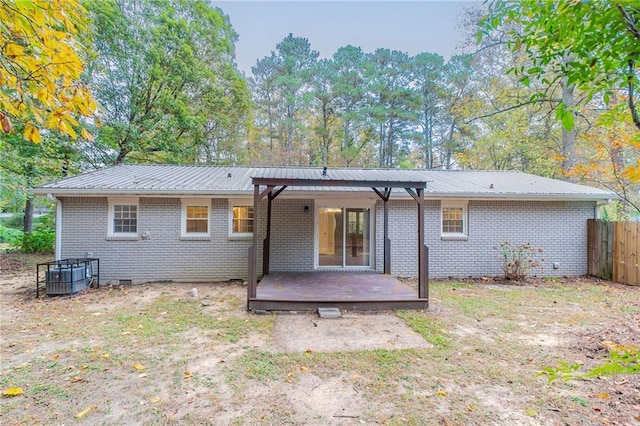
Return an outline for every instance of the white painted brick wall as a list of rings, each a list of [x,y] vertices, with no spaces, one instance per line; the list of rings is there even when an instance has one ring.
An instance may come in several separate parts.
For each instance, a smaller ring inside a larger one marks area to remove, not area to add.
[[[228,235],[229,213],[227,199],[213,199],[211,205],[211,239],[203,241],[180,241],[181,215],[180,198],[140,198],[139,207],[138,232],[149,231],[149,238],[130,241],[119,241],[107,240],[107,198],[62,198],[63,208],[63,226],[62,257],[84,257],[88,251],[100,260],[100,272],[103,283],[122,279],[131,279],[135,282],[170,280],[179,281],[201,281],[243,279],[247,276],[247,254],[252,240],[230,239]]]
[[[277,198],[273,201],[272,214],[270,271],[312,271],[314,267],[314,200],[284,199]],[[261,233],[263,239],[266,225],[266,202],[261,213],[263,218]],[[305,206],[309,207],[306,211]],[[259,246],[262,247],[262,241]]]
[[[211,199],[211,239],[204,241],[180,241],[181,204],[179,198],[140,198],[138,232],[149,231],[150,238],[131,241],[107,241],[108,202],[104,197],[62,197],[63,215],[62,257],[84,257],[88,251],[101,260],[101,282],[129,279],[139,282],[168,280],[201,281],[247,279],[247,255],[252,239],[231,239],[228,234],[229,220],[228,201],[224,199]],[[501,274],[499,251],[494,249],[502,240],[517,244],[528,243],[544,249],[544,271],[537,274],[549,276],[586,274],[586,219],[593,217],[594,202],[469,201],[469,238],[465,241],[443,241],[440,237],[440,202],[428,200],[425,209],[425,243],[429,248],[430,277],[462,277],[495,276]],[[273,202],[271,258],[271,271],[311,271],[314,267],[314,200],[277,199]],[[417,235],[416,231],[417,209],[415,202],[411,201],[390,201],[390,237],[392,242],[391,273],[398,276],[417,276]],[[375,229],[376,237],[375,268],[381,272],[383,267],[383,225],[382,202],[376,204]],[[261,204],[258,270],[260,275],[262,267],[262,243],[266,228],[266,201]],[[560,268],[555,271],[552,267],[553,262],[559,262]]]
[[[495,248],[502,242],[509,241],[512,246],[528,243],[545,251],[536,257],[543,260],[543,269],[536,269],[533,274],[544,276],[573,276],[587,274],[586,219],[594,217],[594,202],[470,201],[468,207],[468,239],[464,241],[445,241],[440,238],[440,202],[428,200],[425,210],[425,243],[429,249],[429,274],[433,277],[466,277],[497,276],[502,274],[500,254]],[[416,231],[417,207],[414,201],[390,201],[389,232],[392,246],[391,273],[398,276],[417,276],[417,235]],[[382,202],[376,205],[377,213],[377,269],[382,271],[383,251],[382,237],[383,231]],[[553,270],[553,262],[558,262],[560,267]]]

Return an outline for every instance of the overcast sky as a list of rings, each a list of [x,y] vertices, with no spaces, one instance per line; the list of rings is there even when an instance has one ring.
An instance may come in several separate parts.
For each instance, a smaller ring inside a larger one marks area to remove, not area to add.
[[[338,48],[348,45],[360,46],[365,52],[371,52],[378,48],[386,48],[403,51],[413,55],[424,52],[437,53],[448,59],[452,54],[461,53],[459,47],[462,41],[460,26],[463,9],[472,3],[455,1],[298,1],[236,1],[211,1],[212,5],[219,7],[230,17],[231,24],[240,37],[236,45],[237,62],[240,70],[248,74],[257,60],[269,55],[288,34],[309,39],[312,49],[319,51],[321,57],[330,57]]]

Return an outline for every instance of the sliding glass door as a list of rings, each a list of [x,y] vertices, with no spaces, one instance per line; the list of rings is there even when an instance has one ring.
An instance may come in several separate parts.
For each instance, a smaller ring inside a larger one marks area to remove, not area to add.
[[[371,235],[370,208],[328,208],[324,207],[319,209],[319,224],[318,228],[319,254],[318,264],[322,267],[371,267],[371,258],[370,254],[371,244]]]

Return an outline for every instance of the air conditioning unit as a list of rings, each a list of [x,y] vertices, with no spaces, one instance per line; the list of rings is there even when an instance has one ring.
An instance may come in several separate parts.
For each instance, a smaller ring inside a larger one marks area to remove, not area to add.
[[[89,281],[87,274],[87,268],[83,263],[82,265],[72,266],[61,266],[57,268],[51,269],[46,272],[46,293],[48,296],[53,295],[65,295],[74,294],[82,290],[85,290]]]
[[[40,297],[40,292],[41,286],[45,287],[47,296],[66,295],[70,295],[75,294],[86,289],[90,286],[97,288],[99,285],[99,258],[68,258],[36,264],[37,266],[36,297]]]

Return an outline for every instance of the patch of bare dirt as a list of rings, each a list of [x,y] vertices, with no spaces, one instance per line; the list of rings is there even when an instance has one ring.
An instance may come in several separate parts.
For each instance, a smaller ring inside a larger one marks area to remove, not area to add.
[[[286,352],[304,352],[310,350],[316,352],[354,351],[360,350],[422,348],[429,348],[434,347],[409,327],[399,318],[391,313],[382,312],[377,315],[350,313],[343,314],[342,318],[328,319],[319,318],[316,314],[288,315],[278,316],[273,334],[274,350]]]
[[[317,425],[400,424],[629,425],[640,425],[640,375],[621,375],[581,381],[547,383],[546,377],[537,375],[543,367],[579,361],[586,370],[603,362],[608,342],[636,347],[640,346],[640,289],[584,278],[556,281],[541,280],[517,284],[492,280],[466,280],[460,284],[439,282],[432,285],[430,311],[421,314],[435,346],[392,312],[369,314],[348,312],[342,319],[323,319],[311,314],[283,315],[255,315],[245,312],[246,287],[239,283],[154,284],[94,288],[75,296],[35,299],[35,273],[0,257],[15,272],[0,275],[0,391],[17,385],[24,390],[21,396],[0,399],[0,424],[294,424]]]

